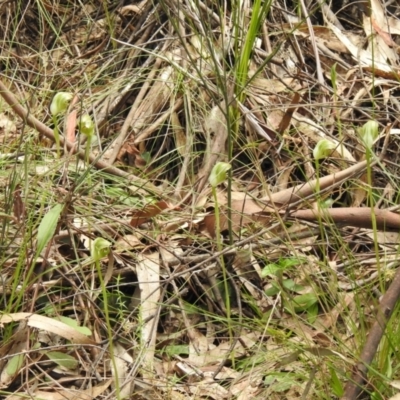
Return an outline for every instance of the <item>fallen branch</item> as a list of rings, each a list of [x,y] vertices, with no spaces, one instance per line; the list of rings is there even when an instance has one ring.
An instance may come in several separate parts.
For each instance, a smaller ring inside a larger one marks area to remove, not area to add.
[[[381,339],[398,300],[400,296],[400,269],[398,269],[392,282],[388,290],[383,297],[380,303],[377,313],[375,322],[370,331],[358,361],[356,365],[354,365],[352,375],[346,385],[344,394],[341,400],[354,400],[358,399],[367,380],[367,376],[368,368],[372,361],[375,355]]]
[[[276,193],[270,194],[259,200],[260,201],[274,203],[278,205],[290,205],[305,199],[309,200],[310,202],[312,197],[317,195],[317,190],[322,191],[329,188],[333,188],[340,185],[347,180],[362,172],[367,168],[368,164],[365,159],[350,167],[338,172],[318,179],[314,179],[291,188],[286,189]],[[387,128],[383,148],[378,158],[376,158],[370,163],[369,168],[377,164],[379,160],[382,161],[386,152],[389,142],[389,127]]]
[[[322,209],[320,213],[316,210],[300,210],[290,213],[290,216],[301,219],[313,222],[317,222],[321,220],[328,223],[332,223],[362,228],[373,229],[371,209],[366,207],[362,208],[354,208],[334,208]],[[374,209],[376,228],[385,231],[400,231],[400,215],[388,210]]]
[[[367,161],[362,161],[342,171],[318,179],[314,179],[291,188],[283,190],[260,199],[262,201],[276,203],[274,204],[288,205],[313,195],[317,194],[316,188],[319,187],[320,192],[321,191],[329,187],[332,188],[341,184],[348,179],[353,176],[364,171],[367,166]],[[371,165],[373,165],[377,162],[372,162]]]
[[[0,81],[0,94],[18,116],[26,122],[30,126],[49,139],[55,142],[54,131],[37,119],[26,110],[4,84],[4,83]],[[163,191],[153,185],[147,181],[113,166],[100,160],[94,155],[90,153],[89,158],[90,163],[99,170],[102,170],[112,175],[124,178],[142,188],[152,193],[162,197]],[[76,154],[80,159],[85,159],[85,150],[78,150],[77,146],[61,137],[60,138],[60,144],[68,150],[72,154]]]

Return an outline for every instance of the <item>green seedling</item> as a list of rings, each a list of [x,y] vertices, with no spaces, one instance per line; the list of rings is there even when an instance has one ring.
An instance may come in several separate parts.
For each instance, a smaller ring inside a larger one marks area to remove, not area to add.
[[[105,239],[99,237],[90,243],[90,254],[93,261],[96,267],[97,274],[99,281],[104,302],[104,312],[108,334],[110,346],[110,353],[114,355],[113,344],[113,334],[111,329],[112,325],[110,315],[110,306],[109,302],[107,289],[100,263],[101,259],[107,257],[110,253],[111,243]],[[111,361],[116,375],[116,381],[118,382],[117,366],[116,365],[115,357],[111,357]],[[118,383],[116,386],[116,398],[119,398],[119,393],[120,389]]]
[[[320,175],[320,160],[330,156],[333,150],[335,150],[336,146],[334,143],[326,139],[323,139],[318,142],[313,150],[313,156],[316,162],[316,189],[317,195],[320,191],[319,179]]]
[[[371,151],[372,148],[376,139],[378,138],[379,134],[379,126],[377,121],[373,120],[370,120],[364,124],[359,130],[359,134],[367,150]]]
[[[209,177],[209,182],[211,186],[215,204],[215,226],[217,242],[217,248],[219,252],[222,250],[221,234],[220,219],[220,215],[217,194],[217,186],[221,184],[226,180],[228,176],[228,172],[231,168],[231,164],[223,162],[218,162],[213,168]],[[226,306],[228,319],[230,315],[230,303],[228,286],[227,275],[226,269],[224,263],[223,256],[220,256],[220,262],[222,267],[223,275],[223,279],[225,291]]]
[[[377,225],[375,213],[375,201],[373,189],[372,167],[373,157],[374,157],[373,148],[375,142],[379,135],[379,125],[377,121],[373,120],[368,120],[358,131],[359,135],[365,147],[366,160],[367,164],[367,174],[368,194],[367,196],[369,205],[371,209],[371,218],[374,237],[374,241],[375,251],[378,263],[377,262],[378,271],[380,270],[379,255],[379,249],[377,233]],[[382,280],[382,290],[384,284]]]
[[[288,296],[283,299],[285,308],[289,312],[292,310],[297,313],[307,312],[309,320],[314,319],[318,308],[318,295],[312,292],[305,292],[307,288],[302,285],[296,284],[294,280],[289,278],[284,278],[284,272],[298,266],[302,263],[302,259],[292,258],[280,259],[277,263],[272,263],[265,266],[262,271],[262,277],[272,277],[271,286],[264,292],[269,296],[274,296],[282,292],[286,293]]]
[[[57,153],[58,158],[60,158],[60,143],[59,122],[60,116],[64,114],[67,111],[69,104],[73,97],[72,93],[64,92],[58,92],[53,98],[50,107],[50,113],[51,113],[54,126],[54,130],[53,131],[56,143]]]

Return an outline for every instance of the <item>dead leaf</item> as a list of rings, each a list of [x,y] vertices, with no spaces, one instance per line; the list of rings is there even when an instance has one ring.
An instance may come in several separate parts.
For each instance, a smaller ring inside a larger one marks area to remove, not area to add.
[[[140,319],[143,323],[140,336],[143,348],[143,366],[144,364],[143,375],[144,379],[152,381],[153,377],[153,367],[157,329],[156,316],[161,293],[160,284],[160,266],[158,253],[153,253],[149,254],[139,254],[136,268],[140,291]]]
[[[96,343],[94,340],[83,334],[78,331],[72,327],[62,322],[55,319],[43,316],[36,314],[20,312],[22,313],[18,313],[4,314],[0,317],[0,324],[4,324],[12,322],[27,320],[28,326],[47,331],[58,335],[76,344],[86,345],[95,345]]]
[[[174,133],[175,145],[176,148],[181,156],[184,157],[186,154],[187,148],[186,150],[187,140],[186,135],[184,130],[179,120],[178,116],[176,112],[173,112],[171,116],[171,126]]]
[[[55,391],[49,391],[39,390],[34,392],[14,394],[10,396],[6,397],[6,400],[20,400],[25,397],[29,398],[33,395],[36,399],[51,400],[94,400],[103,394],[113,380],[108,380],[103,383],[86,390],[70,389],[62,389]]]
[[[28,339],[29,337],[29,331],[24,320],[19,325],[16,332],[11,339],[9,344],[2,346],[0,352],[2,357],[0,381],[0,388],[7,388],[13,381],[19,373],[25,362],[25,357],[24,352],[29,350],[30,344]]]
[[[72,110],[68,115],[65,122],[65,136],[66,140],[72,143],[75,143],[76,139],[75,130],[76,130],[77,122],[77,110]],[[78,100],[78,96],[74,96],[73,100],[71,101],[70,108],[75,104],[76,104]]]
[[[22,222],[21,221],[25,214],[25,206],[21,196],[22,192],[21,185],[17,184],[14,191],[13,196],[13,212],[14,216],[18,222]]]
[[[142,142],[153,132],[153,128],[149,129],[151,124],[168,103],[171,99],[174,89],[174,79],[176,72],[172,66],[168,66],[161,70],[157,79],[154,79],[154,82],[146,96],[140,104],[135,114],[132,119],[134,123],[133,127],[137,134],[133,144],[138,145]],[[169,116],[170,112],[166,115]]]
[[[137,211],[134,212],[132,218],[129,224],[133,227],[137,227],[148,221],[149,221],[149,219],[157,215],[164,210],[168,208],[169,208],[169,204],[165,201],[158,201],[158,202],[147,205],[141,210]]]
[[[389,33],[380,27],[375,17],[376,16],[371,16],[371,22],[372,26],[378,34],[384,41],[386,45],[391,46],[396,46],[396,44],[391,37]]]
[[[348,49],[349,51],[355,59],[357,61],[363,66],[370,67],[374,67],[386,72],[392,72],[392,67],[385,62],[379,61],[376,58],[376,54],[372,54],[371,52],[364,49],[358,47],[354,45],[346,35],[346,34],[332,24],[327,21],[327,24],[330,28]]]
[[[113,351],[114,362],[110,362],[111,373],[113,377],[112,386],[115,388],[117,385],[115,381],[117,376],[119,381],[117,386],[121,389],[119,393],[121,398],[127,398],[132,394],[133,390],[134,383],[129,373],[134,360],[128,352],[122,345],[117,342],[115,342],[113,346],[114,353]],[[113,370],[116,366],[117,371]]]
[[[375,61],[378,61],[382,63],[387,63],[387,60],[389,60],[391,64],[395,64],[398,58],[396,51],[392,47],[397,45],[391,38],[390,34],[380,29],[376,21],[372,16],[371,18],[364,16],[363,21],[364,30],[366,34],[369,39],[367,51],[375,56]]]
[[[292,119],[293,114],[299,105],[300,95],[297,91],[293,97],[290,104],[287,108],[281,121],[278,128],[278,133],[283,134],[290,125],[290,123]]]
[[[375,29],[375,25],[379,27],[377,28],[382,31],[387,33],[400,35],[400,20],[389,15],[385,15],[385,12],[380,0],[370,0],[371,15],[375,21],[374,24]]]

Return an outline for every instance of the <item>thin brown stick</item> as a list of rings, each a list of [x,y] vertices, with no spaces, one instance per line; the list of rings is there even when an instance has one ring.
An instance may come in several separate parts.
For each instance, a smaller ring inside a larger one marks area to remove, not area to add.
[[[49,139],[55,142],[54,131],[33,116],[23,107],[17,99],[0,80],[0,94],[18,116],[26,122],[31,127],[35,129]],[[94,155],[90,153],[89,158],[90,163],[99,170],[102,170],[112,175],[124,178],[133,183],[157,195],[162,196],[162,191],[147,181],[113,166],[100,160]],[[68,150],[72,154],[76,154],[80,159],[85,159],[85,150],[78,150],[77,146],[61,137],[60,138],[60,144]]]
[[[358,399],[366,382],[368,369],[376,353],[378,346],[385,331],[387,324],[400,297],[400,267],[396,273],[394,278],[388,290],[381,300],[377,313],[375,322],[371,329],[360,356],[359,361],[353,368],[352,376],[346,385],[344,394],[341,400],[354,400]]]

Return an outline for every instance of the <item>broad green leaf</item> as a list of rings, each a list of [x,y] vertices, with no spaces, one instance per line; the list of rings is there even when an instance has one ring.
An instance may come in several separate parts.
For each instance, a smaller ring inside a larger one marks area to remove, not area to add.
[[[330,375],[331,377],[330,382],[331,380],[331,385],[333,392],[336,396],[340,398],[343,396],[344,390],[342,383],[337,374],[334,368],[333,368],[329,366]]]
[[[295,382],[294,379],[294,374],[290,373],[274,373],[270,375],[267,375],[264,379],[264,384],[270,387],[271,392],[282,392],[287,390],[291,388]]]
[[[90,329],[86,327],[79,326],[76,320],[73,319],[68,317],[63,316],[59,316],[58,319],[59,320],[69,326],[75,329],[81,333],[87,336],[90,336],[92,333]]]
[[[62,352],[55,351],[51,351],[45,353],[48,358],[56,363],[60,366],[66,369],[73,370],[77,368],[78,366],[78,362],[73,356],[66,354]]]
[[[37,239],[37,255],[39,255],[51,239],[53,237],[58,221],[60,215],[63,209],[63,204],[57,204],[45,215],[40,223],[38,230]]]
[[[267,375],[264,379],[264,385],[268,386],[274,383],[276,379],[274,375]]]
[[[295,381],[289,377],[287,378],[289,379],[281,378],[277,383],[273,385],[273,391],[278,393],[287,391],[288,390],[293,387],[293,386],[295,383]]]
[[[262,271],[262,277],[264,277],[270,275],[276,275],[279,271],[284,271],[289,268],[300,265],[303,261],[301,259],[295,258],[282,258],[276,263],[272,263],[265,266]]]
[[[294,297],[292,300],[293,307],[296,312],[300,312],[304,311],[308,309],[318,302],[318,297],[313,293],[305,293],[307,294],[302,294]]]
[[[318,315],[318,303],[316,302],[313,304],[308,308],[307,309],[307,321],[311,324],[313,324],[315,322]]]
[[[277,272],[281,271],[282,269],[278,264],[273,263],[266,265],[262,270],[261,275],[262,277],[271,276],[275,276]]]
[[[270,287],[265,290],[265,294],[268,296],[274,296],[280,292],[282,290],[273,282],[271,287]]]
[[[149,152],[143,152],[141,155],[141,156],[144,160],[146,163],[146,165],[150,163],[151,161],[151,153]]]
[[[285,289],[295,292],[300,292],[304,290],[304,287],[295,283],[292,279],[287,279],[283,280],[282,284]]]
[[[13,356],[7,364],[6,371],[7,374],[12,377],[13,376],[18,373],[21,368],[23,364],[25,354],[18,354]]]

